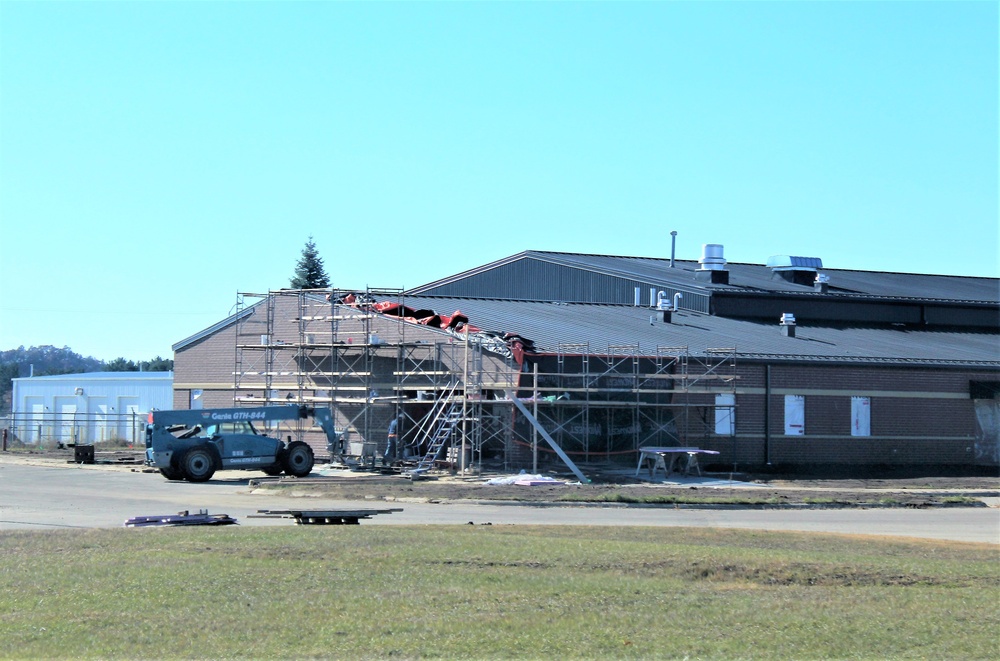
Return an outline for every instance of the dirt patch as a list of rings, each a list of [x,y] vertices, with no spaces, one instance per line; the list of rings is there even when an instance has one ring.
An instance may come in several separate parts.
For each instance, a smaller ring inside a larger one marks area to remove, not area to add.
[[[416,480],[407,479],[404,474],[386,474],[345,471],[340,475],[296,479],[253,480],[254,488],[293,490],[298,494],[342,499],[392,502],[470,500],[527,503],[610,503],[657,506],[688,505],[760,507],[905,507],[983,506],[982,497],[1000,498],[1000,478],[941,478],[925,477],[918,480],[882,480],[865,483],[855,480],[783,480],[777,483],[741,475],[742,481],[726,487],[682,486],[640,481],[619,471],[615,476],[598,471],[584,472],[595,476],[591,484],[578,484],[572,476],[553,475],[567,484],[526,486],[485,484],[490,475],[463,477],[443,473]],[[729,475],[719,477],[728,481]]]
[[[825,489],[821,491],[808,488],[785,487],[780,489],[741,488],[713,489],[643,485],[629,486],[618,485],[512,486],[489,486],[481,484],[463,484],[447,481],[426,481],[411,483],[400,478],[341,479],[334,477],[319,479],[262,481],[257,488],[293,490],[297,493],[345,500],[426,501],[468,500],[573,504],[585,502],[657,505],[688,504],[776,507],[786,506],[841,507],[925,507],[962,505],[977,506],[982,504],[978,497],[1000,497],[1000,489],[952,490],[944,492],[901,490]]]

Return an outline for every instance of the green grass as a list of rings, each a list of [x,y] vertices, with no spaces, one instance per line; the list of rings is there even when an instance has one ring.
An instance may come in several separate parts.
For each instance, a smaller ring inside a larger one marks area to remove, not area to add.
[[[1000,657],[1000,565],[996,546],[935,542],[879,541],[838,536],[692,529],[502,526],[409,527],[364,525],[359,526],[182,528],[0,533],[0,656],[7,658],[218,658],[382,658],[386,657],[489,658],[893,658],[991,659]]]

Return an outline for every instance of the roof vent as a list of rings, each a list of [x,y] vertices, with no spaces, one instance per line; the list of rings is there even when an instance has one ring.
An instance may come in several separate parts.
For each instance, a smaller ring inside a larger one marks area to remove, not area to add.
[[[703,244],[702,248],[703,252],[702,257],[698,260],[700,265],[699,270],[721,270],[725,269],[726,261],[723,256],[724,246],[720,244]]]
[[[796,325],[794,314],[790,313],[783,313],[780,318],[780,325],[782,334],[788,337],[795,337]]]
[[[703,244],[702,249],[702,256],[699,260],[699,267],[696,272],[696,279],[703,280],[718,284],[728,284],[729,280],[729,272],[725,269],[727,262],[723,256],[724,246],[720,244]]]
[[[817,281],[817,271],[823,267],[821,258],[809,257],[778,255],[768,257],[767,266],[772,269],[773,274],[789,282],[812,287]]]

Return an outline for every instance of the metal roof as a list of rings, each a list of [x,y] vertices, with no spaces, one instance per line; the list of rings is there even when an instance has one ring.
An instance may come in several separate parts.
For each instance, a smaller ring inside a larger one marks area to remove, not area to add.
[[[27,382],[50,381],[63,381],[67,380],[74,381],[86,380],[95,381],[105,381],[125,379],[132,380],[173,380],[173,371],[148,371],[144,372],[134,371],[110,371],[108,372],[96,372],[74,373],[25,377],[18,377],[12,380]]]
[[[674,269],[670,267],[670,260],[662,258],[632,257],[538,251],[524,252],[409,290],[412,294],[432,294],[446,285],[466,279],[524,260],[534,260],[597,274],[651,283],[681,291],[701,291],[707,293],[716,290],[812,293],[813,287],[788,281],[766,265],[727,262],[725,269],[729,271],[729,284],[713,284],[697,278],[699,263],[692,260],[676,260]],[[929,300],[1000,303],[1000,279],[995,278],[851,270],[824,268],[820,271],[829,277],[828,294],[836,296],[869,296]]]
[[[406,295],[406,306],[448,314],[459,310],[469,318],[470,324],[484,330],[515,333],[533,341],[538,352],[557,353],[561,344],[588,344],[592,354],[606,353],[611,346],[637,345],[640,355],[655,355],[657,347],[687,347],[690,354],[701,355],[714,348],[735,348],[738,356],[771,360],[785,360],[883,363],[981,365],[989,369],[1000,369],[1000,336],[994,333],[921,331],[880,328],[844,328],[797,326],[796,338],[782,335],[776,318],[773,324],[720,317],[688,311],[673,312],[672,323],[664,323],[660,312],[644,307],[563,303],[553,303]]]

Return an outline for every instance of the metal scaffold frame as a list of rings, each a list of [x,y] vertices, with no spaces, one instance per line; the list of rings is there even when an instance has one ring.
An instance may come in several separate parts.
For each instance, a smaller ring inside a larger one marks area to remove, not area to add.
[[[555,370],[547,372],[538,370],[522,374],[521,393],[531,400],[532,412],[566,452],[587,461],[613,461],[618,453],[633,457],[638,447],[683,445],[704,441],[713,431],[705,411],[716,408],[713,395],[724,393],[736,395],[736,349],[709,349],[702,355],[692,355],[686,347],[657,347],[651,352],[643,352],[639,345],[609,345],[605,351],[594,350],[587,344],[559,344],[553,360],[547,361]],[[538,442],[532,429],[529,436],[520,441],[532,449],[533,465],[537,466]],[[692,411],[700,411],[702,415],[692,416]],[[604,440],[594,443],[594,436]]]
[[[636,345],[613,345],[596,352],[587,344],[559,344],[555,354],[534,355],[521,367],[512,356],[485,350],[475,338],[461,332],[429,331],[397,315],[382,312],[387,303],[405,307],[403,290],[369,288],[365,290],[281,290],[260,294],[238,294],[234,391],[235,405],[298,404],[329,407],[343,439],[342,454],[373,459],[384,448],[386,423],[402,411],[406,419],[406,447],[416,452],[411,457],[423,464],[433,435],[445,436],[428,416],[447,416],[454,428],[449,455],[435,447],[432,459],[465,468],[481,466],[484,449],[503,459],[506,470],[523,468],[528,448],[533,469],[538,471],[539,451],[537,428],[524,429],[507,393],[516,393],[533,416],[564,451],[585,461],[613,461],[644,446],[686,444],[708,436],[708,415],[692,416],[692,410],[714,408],[714,393],[736,393],[736,349],[710,349],[695,357],[684,347],[657,347],[651,352]],[[537,362],[551,367],[540,372]]]
[[[404,304],[402,289],[369,289],[363,290],[281,290],[260,294],[238,294],[234,391],[235,405],[287,404],[292,403],[330,407],[345,444],[344,454],[372,457],[382,448],[387,421],[403,411],[413,438],[434,422],[422,418],[431,404],[444,398],[461,407],[460,428],[456,430],[454,445],[467,451],[451,452],[453,463],[481,462],[483,448],[509,439],[509,416],[496,411],[495,393],[513,387],[517,372],[511,355],[500,359],[460,334],[437,333],[436,341],[408,338],[421,332],[402,317],[375,312],[374,302]],[[254,307],[261,315],[249,314]]]

